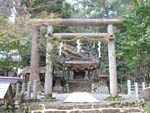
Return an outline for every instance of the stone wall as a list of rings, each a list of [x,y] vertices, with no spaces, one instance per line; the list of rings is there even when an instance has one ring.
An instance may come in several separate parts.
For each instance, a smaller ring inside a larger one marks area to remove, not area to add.
[[[75,105],[70,104],[64,105],[65,104],[61,105],[32,105],[29,107],[30,113],[32,110],[32,113],[141,113],[139,108],[134,105],[136,104],[131,103],[127,103],[123,105],[123,104],[118,103],[112,104],[98,104],[94,103],[96,104],[73,104]]]

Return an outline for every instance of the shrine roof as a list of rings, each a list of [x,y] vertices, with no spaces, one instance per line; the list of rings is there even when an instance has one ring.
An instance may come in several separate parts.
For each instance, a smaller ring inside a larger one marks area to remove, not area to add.
[[[70,71],[71,70],[93,70],[98,68],[99,66],[99,61],[97,60],[83,60],[81,61],[76,60],[72,61],[66,61],[64,62],[64,66],[68,67]]]
[[[17,77],[8,77],[0,76],[0,83],[4,82],[2,83],[8,83],[15,84],[19,82],[23,82],[23,80],[21,78]]]

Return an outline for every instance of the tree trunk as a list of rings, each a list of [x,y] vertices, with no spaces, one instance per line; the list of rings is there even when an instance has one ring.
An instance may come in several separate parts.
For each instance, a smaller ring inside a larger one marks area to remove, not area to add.
[[[31,73],[30,78],[32,85],[33,83],[34,82],[32,81],[37,80],[39,86],[40,81],[38,80],[40,80],[39,77],[39,71],[40,57],[40,50],[39,46],[40,32],[40,28],[39,27],[35,27],[34,25],[32,33],[32,45],[31,60],[31,65],[30,63],[31,69]]]

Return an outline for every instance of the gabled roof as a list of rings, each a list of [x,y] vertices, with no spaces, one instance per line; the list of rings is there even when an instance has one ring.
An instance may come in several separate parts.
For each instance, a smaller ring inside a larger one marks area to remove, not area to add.
[[[10,83],[0,83],[0,99],[4,99],[5,96],[7,92],[10,85]]]
[[[68,67],[70,70],[93,70],[99,68],[99,61],[97,60],[81,60],[83,61],[79,60],[75,60],[73,61],[66,61],[64,62],[64,66]]]
[[[23,80],[21,78],[17,77],[8,77],[0,76],[0,83],[8,83],[15,84],[19,82],[23,82]]]

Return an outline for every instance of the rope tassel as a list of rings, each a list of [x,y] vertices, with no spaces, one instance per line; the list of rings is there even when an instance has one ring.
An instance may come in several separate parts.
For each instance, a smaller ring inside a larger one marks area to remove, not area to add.
[[[77,44],[77,52],[80,52],[81,48],[80,44],[81,45],[79,38],[76,42]]]
[[[99,58],[101,58],[101,42],[99,40],[98,45]]]
[[[62,53],[63,42],[61,42],[59,48],[59,54],[61,57]]]

